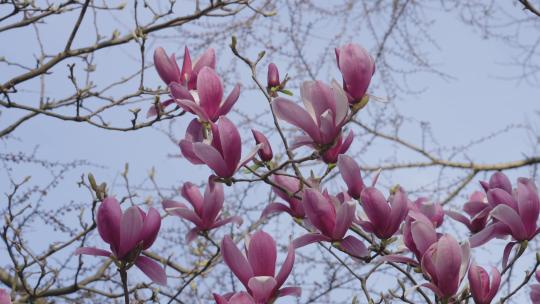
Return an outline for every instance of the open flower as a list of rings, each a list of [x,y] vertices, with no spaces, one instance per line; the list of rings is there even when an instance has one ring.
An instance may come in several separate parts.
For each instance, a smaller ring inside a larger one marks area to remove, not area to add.
[[[204,138],[204,126],[195,120],[190,123],[186,132],[186,137],[180,143],[180,147],[183,155],[191,162],[195,164],[205,164],[213,170],[217,176],[224,178],[229,178],[233,176],[235,172],[254,157],[259,147],[253,150],[241,161],[241,154],[242,146],[239,132],[236,127],[230,120],[225,117],[220,117],[216,124],[211,123],[211,138]]]
[[[468,202],[464,204],[463,209],[469,217],[467,217],[455,211],[449,210],[445,211],[446,214],[453,219],[464,224],[468,228],[471,233],[476,233],[484,229],[487,223],[491,206],[489,205],[485,194],[479,191],[475,191],[470,197]]]
[[[401,224],[407,215],[408,211],[407,196],[404,190],[400,187],[398,187],[388,201],[380,191],[373,187],[367,187],[362,192],[360,198],[361,204],[367,216],[367,220],[360,220],[359,223],[365,231],[375,234],[379,239],[387,239],[393,236],[398,231]]]
[[[114,197],[107,197],[102,202],[98,210],[97,217],[97,225],[98,231],[103,241],[110,245],[111,252],[97,248],[87,247],[81,247],[76,250],[76,254],[85,254],[89,255],[111,257],[124,266],[130,266],[133,264],[137,267],[151,279],[158,284],[165,285],[167,278],[164,270],[158,263],[147,257],[140,255],[141,251],[149,248],[155,241],[161,225],[161,219],[159,214],[156,209],[150,208],[147,213],[143,212],[139,207],[135,206],[130,207],[123,213],[118,202]]]
[[[186,88],[187,95],[184,97],[193,99],[191,92],[196,92],[197,88],[197,79],[199,73],[203,67],[208,67],[215,70],[216,62],[215,51],[211,48],[207,49],[203,55],[197,60],[193,66],[189,52],[189,48],[185,47],[184,59],[181,71],[176,62],[174,53],[169,57],[163,48],[159,47],[154,51],[154,63],[157,71],[162,80],[168,85],[175,83]],[[158,111],[154,105],[148,111],[147,116],[149,117],[157,115]],[[160,103],[163,109],[174,103],[174,99],[170,99]]]
[[[295,177],[277,174],[270,178],[273,183],[281,188],[273,186],[272,189],[276,195],[288,203],[289,206],[279,202],[275,202],[268,204],[261,214],[261,217],[265,217],[273,213],[288,212],[292,217],[301,219],[305,218],[305,211],[301,199],[297,198],[302,196],[301,185],[300,180]],[[287,193],[281,189],[287,190]]]
[[[337,64],[340,71],[343,77],[343,87],[351,104],[359,102],[364,96],[370,83],[372,76],[375,71],[375,66],[372,58],[364,48],[356,44],[351,43],[335,49]]]
[[[178,83],[174,82],[169,85],[172,96],[177,104],[187,111],[195,114],[203,121],[210,121],[215,122],[220,116],[225,115],[230,111],[238,99],[240,92],[240,87],[238,83],[224,101],[223,99],[223,85],[220,78],[213,69],[204,66],[200,71],[197,78],[197,95],[189,91],[188,88]]]
[[[468,279],[472,296],[474,300],[475,304],[490,304],[493,299],[497,293],[500,285],[501,279],[501,275],[499,271],[494,267],[492,267],[491,274],[491,282],[488,274],[486,270],[478,265],[472,264],[468,272]]]
[[[414,203],[410,204],[409,209],[419,212],[426,216],[434,225],[435,228],[439,227],[442,225],[444,218],[444,213],[442,205],[436,202],[430,202],[428,198],[422,197],[417,199]]]
[[[206,231],[217,228],[229,223],[233,222],[239,225],[242,225],[242,218],[238,216],[223,218],[221,213],[224,201],[224,192],[222,184],[214,182],[210,177],[203,197],[197,186],[189,182],[185,183],[182,187],[181,192],[182,196],[191,204],[193,210],[189,209],[184,203],[177,202],[170,200],[166,200],[162,202],[163,207],[167,212],[185,219],[193,223],[196,227],[191,229],[186,236],[187,241],[190,242],[196,237],[199,232]]]
[[[318,230],[318,232],[307,234],[294,240],[295,248],[299,248],[315,242],[327,241],[338,243],[340,248],[352,256],[358,258],[365,257],[368,252],[363,242],[350,235],[345,238],[345,235],[352,224],[355,214],[355,203],[353,200],[341,201],[336,197],[330,196],[327,192],[321,193],[317,190],[311,188],[304,190],[302,202],[308,219],[313,226]]]
[[[301,89],[301,97],[303,101],[305,109],[287,99],[279,97],[272,102],[272,107],[277,117],[303,130],[306,135],[297,139],[293,146],[298,147],[305,145],[309,145],[319,150],[325,150],[331,148],[340,134],[343,125],[346,121],[348,110],[347,98],[343,90],[334,81],[332,88],[320,81],[307,81],[302,84]]]
[[[284,296],[300,296],[301,290],[299,287],[282,287],[293,268],[295,257],[294,249],[292,245],[289,246],[287,256],[278,273],[276,275],[276,261],[277,257],[276,244],[273,238],[268,234],[262,231],[258,231],[246,240],[245,249],[245,255],[241,252],[229,236],[225,236],[221,244],[223,259],[230,269],[245,287],[255,303],[271,303],[277,298]],[[231,300],[227,303],[251,303],[249,302],[230,302]],[[243,299],[249,299],[244,294]]]
[[[426,283],[422,285],[429,288],[441,299],[449,299],[457,293],[461,282],[468,269],[470,254],[469,244],[467,243],[460,246],[456,240],[452,236],[445,234],[435,243],[431,245],[423,255],[421,263],[422,270],[426,276],[430,279],[430,283]]]
[[[12,304],[12,302],[9,293],[4,289],[0,289],[0,304]]]
[[[494,188],[488,190],[488,200],[491,205],[494,206],[489,215],[495,220],[481,231],[472,236],[470,240],[473,247],[479,246],[487,242],[493,238],[511,234],[515,241],[519,242],[532,239],[539,231],[537,224],[540,211],[540,199],[536,188],[534,184],[530,179],[519,177],[514,197],[507,192],[512,190],[508,186],[503,184],[504,188]]]

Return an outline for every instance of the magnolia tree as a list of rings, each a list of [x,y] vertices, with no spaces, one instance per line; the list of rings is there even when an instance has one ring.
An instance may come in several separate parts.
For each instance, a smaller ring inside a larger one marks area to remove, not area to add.
[[[153,206],[139,201],[130,191],[127,164],[123,175],[129,194],[125,196],[93,174],[85,174],[78,183],[92,195],[92,202],[75,217],[81,229],[69,229],[70,219],[62,217],[71,210],[54,210],[61,215],[46,216],[24,203],[31,195],[17,192],[27,180],[14,184],[7,196],[1,236],[4,244],[0,258],[8,259],[10,266],[0,268],[0,303],[195,303],[242,304],[301,303],[303,291],[315,289],[294,275],[315,270],[320,272],[311,281],[328,278],[330,287],[305,303],[327,303],[319,298],[352,280],[353,291],[338,300],[343,303],[508,303],[521,292],[534,303],[540,303],[540,256],[535,253],[540,209],[540,197],[533,178],[524,176],[512,181],[502,170],[540,163],[539,157],[491,166],[442,160],[396,137],[362,126],[363,113],[376,103],[385,101],[370,84],[378,69],[378,54],[371,54],[356,40],[336,47],[332,65],[341,78],[334,80],[296,77],[294,86],[287,67],[264,63],[266,52],[253,56],[242,48],[242,41],[233,36],[227,50],[246,67],[252,82],[228,84],[219,69],[216,51],[209,47],[195,56],[186,45],[183,56],[177,56],[165,47],[153,46],[153,64],[145,63],[146,34],[212,14],[235,14],[246,8],[258,16],[272,16],[264,8],[255,8],[250,1],[210,1],[209,7],[197,7],[194,15],[156,24],[164,16],[151,10],[155,20],[144,27],[137,22],[136,32],[96,43],[93,49],[71,47],[87,9],[104,9],[88,0],[82,4],[75,1],[57,9],[68,9],[75,3],[81,11],[65,49],[52,59],[44,55],[36,67],[0,85],[0,91],[6,99],[0,105],[30,112],[3,131],[4,136],[37,114],[87,123],[109,130],[137,130],[165,120],[189,120],[177,145],[181,156],[190,163],[182,173],[188,181],[179,186],[176,195],[163,194],[150,173],[160,203]],[[135,96],[152,96],[144,109],[133,110],[132,127],[118,128],[93,119],[132,96],[92,110],[81,102],[87,98],[106,98],[89,88],[79,89],[71,65],[70,76],[78,95],[32,108],[13,100],[17,85],[41,74],[44,78],[49,69],[62,60],[133,40],[140,46],[142,56],[140,86]],[[393,170],[400,165],[364,165],[350,149],[355,141],[363,141],[353,130],[357,125],[375,135],[403,145],[429,158],[431,164],[401,164],[410,167],[440,166],[467,169],[472,171],[444,203],[411,192],[394,179],[389,187],[380,184],[381,169]],[[53,220],[71,236],[65,241],[50,240],[49,249],[36,254],[21,235],[36,214]],[[265,116],[240,120],[231,114],[245,87],[256,89]],[[253,210],[235,208],[230,196],[254,185],[272,194]],[[481,170],[491,173],[458,209],[446,206]],[[165,89],[150,91],[143,87],[143,77],[160,78]],[[20,27],[55,12],[49,8],[22,20]],[[328,254],[328,267],[309,251],[315,247]],[[190,176],[190,171],[212,172],[202,183]],[[198,257],[192,264],[174,254],[179,251]],[[55,111],[68,105],[76,107],[76,116]],[[496,248],[503,242],[503,250],[495,250],[488,262],[482,249]],[[338,281],[332,268],[344,269],[348,279]],[[401,15],[409,3],[396,1],[396,12]],[[32,6],[15,3],[13,15]],[[333,179],[341,179],[346,189],[330,186]],[[269,120],[271,125],[263,130],[254,120]],[[521,1],[533,14],[539,14],[530,2]],[[527,269],[524,274],[515,268],[519,262]],[[456,229],[443,229],[443,222],[455,225]],[[203,298],[196,297],[199,288],[208,294]],[[183,225],[179,231],[173,228],[175,224]],[[141,281],[139,271],[148,278]],[[139,122],[142,115],[148,122]]]

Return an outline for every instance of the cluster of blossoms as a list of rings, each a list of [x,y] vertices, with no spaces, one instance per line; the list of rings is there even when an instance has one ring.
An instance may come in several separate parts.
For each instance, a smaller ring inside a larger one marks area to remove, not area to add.
[[[266,92],[275,117],[299,129],[301,133],[290,146],[292,150],[305,146],[314,150],[311,158],[328,164],[328,171],[337,167],[347,190],[333,195],[315,178],[308,179],[287,173],[284,165],[277,167],[273,164],[274,152],[268,139],[261,131],[251,130],[256,144],[242,160],[242,142],[239,130],[227,116],[240,96],[240,86],[236,85],[225,99],[223,84],[216,72],[215,50],[209,48],[194,64],[186,47],[182,68],[178,66],[174,53],[170,57],[161,47],[154,52],[154,61],[158,74],[167,86],[170,98],[150,108],[147,116],[158,116],[173,104],[194,115],[179,146],[183,156],[192,164],[205,165],[213,171],[202,194],[195,184],[187,182],[180,189],[181,196],[190,204],[165,199],[162,203],[164,213],[189,221],[191,226],[185,241],[190,242],[199,236],[209,238],[210,232],[229,223],[243,224],[240,215],[227,216],[224,210],[225,194],[224,184],[230,185],[239,169],[252,161],[257,165],[251,171],[261,168],[269,170],[257,175],[271,186],[279,201],[269,203],[262,212],[261,217],[267,218],[276,213],[286,213],[309,232],[291,241],[286,256],[277,270],[278,254],[276,240],[262,229],[247,236],[242,251],[231,237],[226,236],[221,240],[220,251],[224,262],[244,287],[243,291],[212,295],[218,304],[254,304],[273,303],[280,297],[301,295],[301,287],[285,285],[295,262],[295,251],[313,243],[325,243],[342,251],[358,261],[369,262],[375,259],[385,262],[404,263],[417,269],[426,281],[415,287],[431,289],[440,303],[456,303],[471,297],[475,303],[488,304],[495,298],[514,246],[519,245],[522,252],[539,231],[537,224],[540,211],[540,198],[532,180],[519,178],[515,189],[503,173],[497,172],[486,182],[480,182],[484,192],[474,192],[463,208],[464,213],[443,209],[442,205],[422,197],[412,200],[402,187],[396,186],[386,193],[377,186],[378,174],[374,175],[370,185],[364,182],[359,164],[346,153],[354,140],[354,132],[344,130],[355,114],[367,104],[369,97],[366,93],[375,70],[374,62],[365,49],[355,44],[348,44],[335,50],[338,68],[342,76],[342,84],[334,81],[330,84],[317,80],[304,82],[299,89],[303,107],[279,94],[284,91],[287,80],[280,81],[278,67],[273,63],[269,65]],[[111,258],[122,276],[134,265],[156,283],[166,286],[168,277],[163,267],[144,252],[154,244],[161,226],[161,214],[152,207],[146,212],[137,206],[131,206],[124,211],[113,196],[103,198],[97,212],[96,223],[100,238],[109,245],[110,250],[88,247],[77,248],[76,253]],[[502,256],[502,272],[491,266],[491,277],[484,268],[471,261],[470,250],[493,239],[511,236]],[[465,225],[472,235],[460,244],[453,236],[438,231],[446,216]],[[531,285],[530,299],[535,303],[540,303],[540,284]],[[399,234],[405,248],[392,252],[388,250]],[[0,289],[0,304],[12,303],[8,293]],[[460,289],[466,276],[469,288]],[[540,282],[540,272],[535,276]]]

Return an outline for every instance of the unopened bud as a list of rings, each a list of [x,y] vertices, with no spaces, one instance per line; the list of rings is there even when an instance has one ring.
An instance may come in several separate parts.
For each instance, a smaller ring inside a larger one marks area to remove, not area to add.
[[[279,72],[277,67],[274,63],[270,63],[268,66],[267,86],[270,88],[280,86]]]

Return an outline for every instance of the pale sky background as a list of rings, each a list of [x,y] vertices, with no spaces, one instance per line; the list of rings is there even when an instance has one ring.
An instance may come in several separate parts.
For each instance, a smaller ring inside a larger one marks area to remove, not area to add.
[[[482,39],[480,34],[461,22],[454,13],[445,13],[433,10],[433,18],[437,20],[431,28],[432,34],[437,40],[439,48],[430,51],[431,60],[437,63],[437,67],[451,76],[450,80],[431,75],[421,74],[413,76],[407,80],[412,87],[426,89],[421,93],[413,96],[409,95],[398,96],[389,102],[395,103],[403,115],[416,121],[406,126],[399,135],[419,144],[418,121],[430,122],[432,132],[441,146],[460,146],[513,124],[529,122],[538,128],[538,116],[540,89],[530,84],[501,78],[516,75],[519,71],[514,67],[502,65],[515,55],[515,51],[497,39]],[[92,171],[99,181],[106,181],[109,185],[118,182],[111,192],[117,189],[123,193],[120,175],[126,162],[130,164],[130,178],[136,185],[143,181],[152,167],[156,167],[157,179],[166,188],[187,181],[201,181],[211,172],[205,166],[194,166],[180,159],[167,157],[180,152],[165,135],[152,128],[131,132],[115,132],[103,130],[82,123],[66,122],[42,116],[21,126],[13,134],[14,138],[0,142],[0,153],[28,152],[35,149],[37,158],[63,162],[81,159],[97,164],[103,167],[80,167],[68,173],[61,185],[48,194],[46,202],[53,207],[55,201],[63,203],[88,201],[87,193],[75,185],[82,174]],[[516,160],[532,154],[532,149],[535,145],[523,130],[517,130],[501,136],[470,149],[468,155],[474,161],[486,163]],[[393,183],[399,183],[407,189],[417,187],[437,178],[438,170],[427,170],[420,172],[395,174]],[[34,42],[31,37],[21,39],[15,36],[25,32],[21,32],[0,36],[4,42],[14,38],[15,44],[1,44],[0,55],[10,58],[21,56],[20,48],[33,47]],[[121,69],[126,65],[138,63],[138,58],[128,53],[112,52],[110,62],[101,62],[97,69]],[[236,107],[259,112],[258,107],[265,103],[261,96],[244,90]],[[12,173],[16,180],[32,174],[34,183],[40,184],[49,179],[45,171],[35,172],[32,166],[20,165]],[[56,38],[56,30],[64,24],[50,24],[50,32],[43,33],[47,38],[45,43],[53,49],[64,42]],[[42,227],[36,232],[35,246],[49,244],[48,227]],[[192,117],[186,115],[175,122],[176,137],[183,137],[186,124]],[[160,80],[154,70],[150,68],[147,72],[147,86],[160,84]],[[218,66],[231,56],[227,46],[210,44],[225,53],[218,58]],[[372,94],[380,96],[384,95],[377,76],[373,80]],[[5,171],[0,176],[0,184],[3,193],[8,191]],[[526,169],[511,171],[510,176],[526,176],[531,173]],[[9,120],[12,112],[3,112],[0,118],[0,125]],[[47,90],[59,91],[64,88],[52,82]],[[164,45],[173,51],[177,42],[167,41]],[[178,41],[176,49],[180,50],[190,41]],[[489,256],[481,254],[478,249],[477,259],[490,260]],[[336,68],[334,74],[321,79],[327,81],[339,75]],[[10,76],[0,70],[0,83]],[[32,97],[36,92],[27,92],[28,102],[33,104]],[[148,48],[146,59],[151,60],[153,48]],[[373,42],[353,41],[369,47]],[[381,159],[376,154],[365,157],[374,160]],[[528,297],[528,288],[523,288],[521,295]],[[232,90],[229,84],[225,89],[226,94]],[[119,21],[111,20],[102,21],[113,24]],[[251,135],[244,133],[244,138],[251,139]],[[166,128],[168,123],[164,122],[159,127]],[[329,61],[335,61],[334,56],[328,56]],[[312,45],[315,50],[324,46]],[[371,104],[367,107],[381,107],[376,104]],[[539,35],[531,31],[531,38]],[[244,146],[244,154],[250,149]],[[474,188],[478,190],[477,183],[473,183]],[[509,9],[518,9],[509,4]]]

